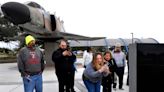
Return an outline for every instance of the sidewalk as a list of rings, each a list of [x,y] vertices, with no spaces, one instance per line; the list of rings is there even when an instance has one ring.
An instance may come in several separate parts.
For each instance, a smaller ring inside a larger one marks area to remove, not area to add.
[[[0,88],[1,92],[23,92],[23,89],[22,78],[21,78],[19,73],[17,69],[17,64],[15,63],[9,63],[5,64],[0,64]],[[44,72],[43,75],[43,92],[58,92],[58,83],[57,78],[55,74],[54,67],[47,67]],[[81,67],[77,68],[77,72],[75,74],[75,88],[76,92],[87,92],[87,91],[84,85],[82,80],[81,79],[81,78],[84,68],[79,68]],[[123,86],[125,90],[117,90],[112,92],[129,92],[129,87],[125,85],[127,76],[126,69],[125,71],[124,82],[124,86]]]

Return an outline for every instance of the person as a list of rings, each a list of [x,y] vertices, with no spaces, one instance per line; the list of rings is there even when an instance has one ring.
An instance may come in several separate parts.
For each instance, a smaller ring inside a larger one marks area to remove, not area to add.
[[[87,65],[92,61],[93,57],[93,55],[91,47],[87,47],[87,48],[86,52],[85,50],[83,56],[84,63],[84,67],[85,69]]]
[[[118,75],[119,83],[119,89],[121,90],[125,90],[121,87],[123,86],[123,82],[124,70],[125,66],[126,62],[125,64],[126,58],[126,57],[124,53],[122,52],[121,48],[121,44],[120,43],[116,43],[115,48],[112,54],[113,57],[115,61],[117,66],[116,71],[117,77]],[[115,89],[116,89],[116,84],[112,87]]]
[[[107,76],[102,78],[102,80],[103,92],[111,92],[112,91],[112,87],[111,87],[114,80],[114,73],[116,69],[116,67],[117,67],[114,59],[113,59],[110,51],[106,51],[104,54],[104,58],[105,62],[103,63],[107,64],[111,73],[112,74],[110,74]]]
[[[103,76],[107,76],[110,72],[108,66],[104,64],[103,57],[104,56],[100,53],[96,53],[93,55],[93,59],[92,62],[87,65],[83,73],[82,78],[85,85],[88,91],[89,92],[100,92],[101,81]]]
[[[35,38],[33,36],[29,35],[25,37],[25,40],[26,46],[21,49],[18,54],[17,60],[19,72],[20,72],[23,79],[24,88],[24,92],[33,92],[34,88],[36,91],[37,92],[42,92],[43,89],[42,84],[43,83],[42,80],[42,73],[44,69],[45,65],[44,62],[44,58],[43,54],[39,48],[35,45]]]
[[[58,78],[59,86],[59,92],[75,92],[74,87],[74,78],[75,72],[74,63],[76,60],[76,56],[69,50],[67,46],[67,42],[65,40],[61,40],[59,44],[59,48],[55,51],[54,51],[52,55],[52,59],[54,63],[57,77]]]

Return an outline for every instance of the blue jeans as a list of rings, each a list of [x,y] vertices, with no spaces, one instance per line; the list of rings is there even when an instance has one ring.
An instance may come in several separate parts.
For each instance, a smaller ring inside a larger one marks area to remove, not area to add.
[[[83,80],[86,87],[88,91],[89,92],[100,92],[100,88],[101,84],[99,80],[97,83],[94,83],[88,80]]]
[[[42,81],[42,75],[40,74],[32,76],[31,76],[27,78],[28,77],[23,77],[24,91],[25,92],[33,92],[35,88],[36,92],[42,92],[43,87],[42,84],[43,84]]]

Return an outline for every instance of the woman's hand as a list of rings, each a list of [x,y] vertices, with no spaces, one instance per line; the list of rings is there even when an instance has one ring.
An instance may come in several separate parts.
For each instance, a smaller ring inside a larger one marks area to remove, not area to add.
[[[104,67],[104,71],[102,71],[108,74],[110,74],[111,73],[109,68],[108,65],[105,64],[103,67]]]
[[[104,66],[102,66],[98,71],[101,73],[105,71],[106,70]]]

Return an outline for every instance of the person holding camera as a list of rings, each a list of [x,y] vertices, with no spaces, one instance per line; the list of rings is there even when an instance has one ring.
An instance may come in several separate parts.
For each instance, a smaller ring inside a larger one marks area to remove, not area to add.
[[[104,63],[103,55],[100,53],[96,53],[93,55],[93,59],[92,62],[87,65],[83,73],[83,77],[82,75],[83,81],[88,91],[89,92],[100,92],[101,81],[103,76],[107,76],[110,72],[108,66],[105,64]]]
[[[57,49],[57,50],[53,52],[52,57],[52,59],[55,65],[56,74],[58,79],[59,85],[59,92],[75,92],[74,87],[74,79],[75,71],[74,62],[76,61],[76,57],[70,50],[67,45],[67,42],[65,40],[61,40],[59,45],[59,49]]]
[[[104,58],[105,60],[104,64],[108,65],[109,69],[111,73],[107,76],[102,78],[102,80],[103,92],[111,92],[112,90],[112,84],[114,80],[114,73],[117,66],[116,65],[115,61],[112,57],[112,55],[110,51],[106,51],[104,54]]]

